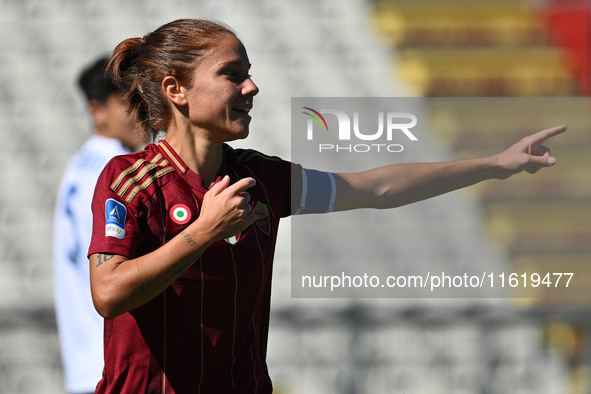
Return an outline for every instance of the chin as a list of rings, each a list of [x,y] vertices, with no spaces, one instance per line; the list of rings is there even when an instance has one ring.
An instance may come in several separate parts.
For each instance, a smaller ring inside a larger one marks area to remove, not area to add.
[[[242,140],[247,138],[249,134],[247,131],[246,133],[245,133],[242,135],[236,137],[235,140]]]
[[[238,133],[237,138],[238,139],[244,139],[247,137],[248,137],[250,131],[249,129],[249,125],[247,125]]]
[[[249,134],[249,129],[245,129],[245,130],[239,132],[233,133],[230,135],[228,135],[228,138],[223,142],[229,142],[233,141],[240,140],[247,138]]]

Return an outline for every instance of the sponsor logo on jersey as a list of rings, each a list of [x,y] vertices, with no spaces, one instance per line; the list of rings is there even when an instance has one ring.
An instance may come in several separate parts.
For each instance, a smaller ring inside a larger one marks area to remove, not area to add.
[[[105,205],[106,224],[105,229],[105,235],[113,237],[120,239],[124,238],[126,234],[125,225],[126,221],[127,213],[126,207],[121,203],[113,199],[107,199]]]
[[[258,201],[253,209],[256,215],[256,224],[265,234],[269,235],[270,231],[270,222],[268,206],[262,202]]]
[[[177,224],[181,225],[185,224],[189,222],[191,218],[191,212],[188,206],[184,204],[175,204],[170,210],[170,216],[173,221]]]
[[[235,245],[240,239],[241,237],[241,233],[239,233],[229,238],[225,238],[225,241],[231,244],[231,245]]]

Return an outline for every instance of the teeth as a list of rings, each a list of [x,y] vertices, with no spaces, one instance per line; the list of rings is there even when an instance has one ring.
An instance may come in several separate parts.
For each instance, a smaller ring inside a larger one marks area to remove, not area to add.
[[[251,109],[247,107],[236,107],[232,109],[248,114],[249,113]]]

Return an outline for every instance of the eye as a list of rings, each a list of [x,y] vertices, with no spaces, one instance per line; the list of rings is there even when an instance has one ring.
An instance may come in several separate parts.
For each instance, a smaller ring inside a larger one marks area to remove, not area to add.
[[[238,79],[240,76],[240,71],[236,69],[232,68],[228,68],[230,69],[223,70],[222,74],[233,80]]]
[[[223,70],[222,71],[222,75],[226,76],[229,79],[234,82],[241,82],[251,77],[251,76],[247,71],[237,67],[230,67]]]

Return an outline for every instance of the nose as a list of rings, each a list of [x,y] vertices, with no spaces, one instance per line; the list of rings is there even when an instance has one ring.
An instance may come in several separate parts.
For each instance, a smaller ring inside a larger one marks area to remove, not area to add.
[[[254,96],[259,93],[259,89],[257,85],[253,82],[251,78],[249,76],[244,82],[244,84],[242,90],[242,94],[246,96],[247,95]]]

